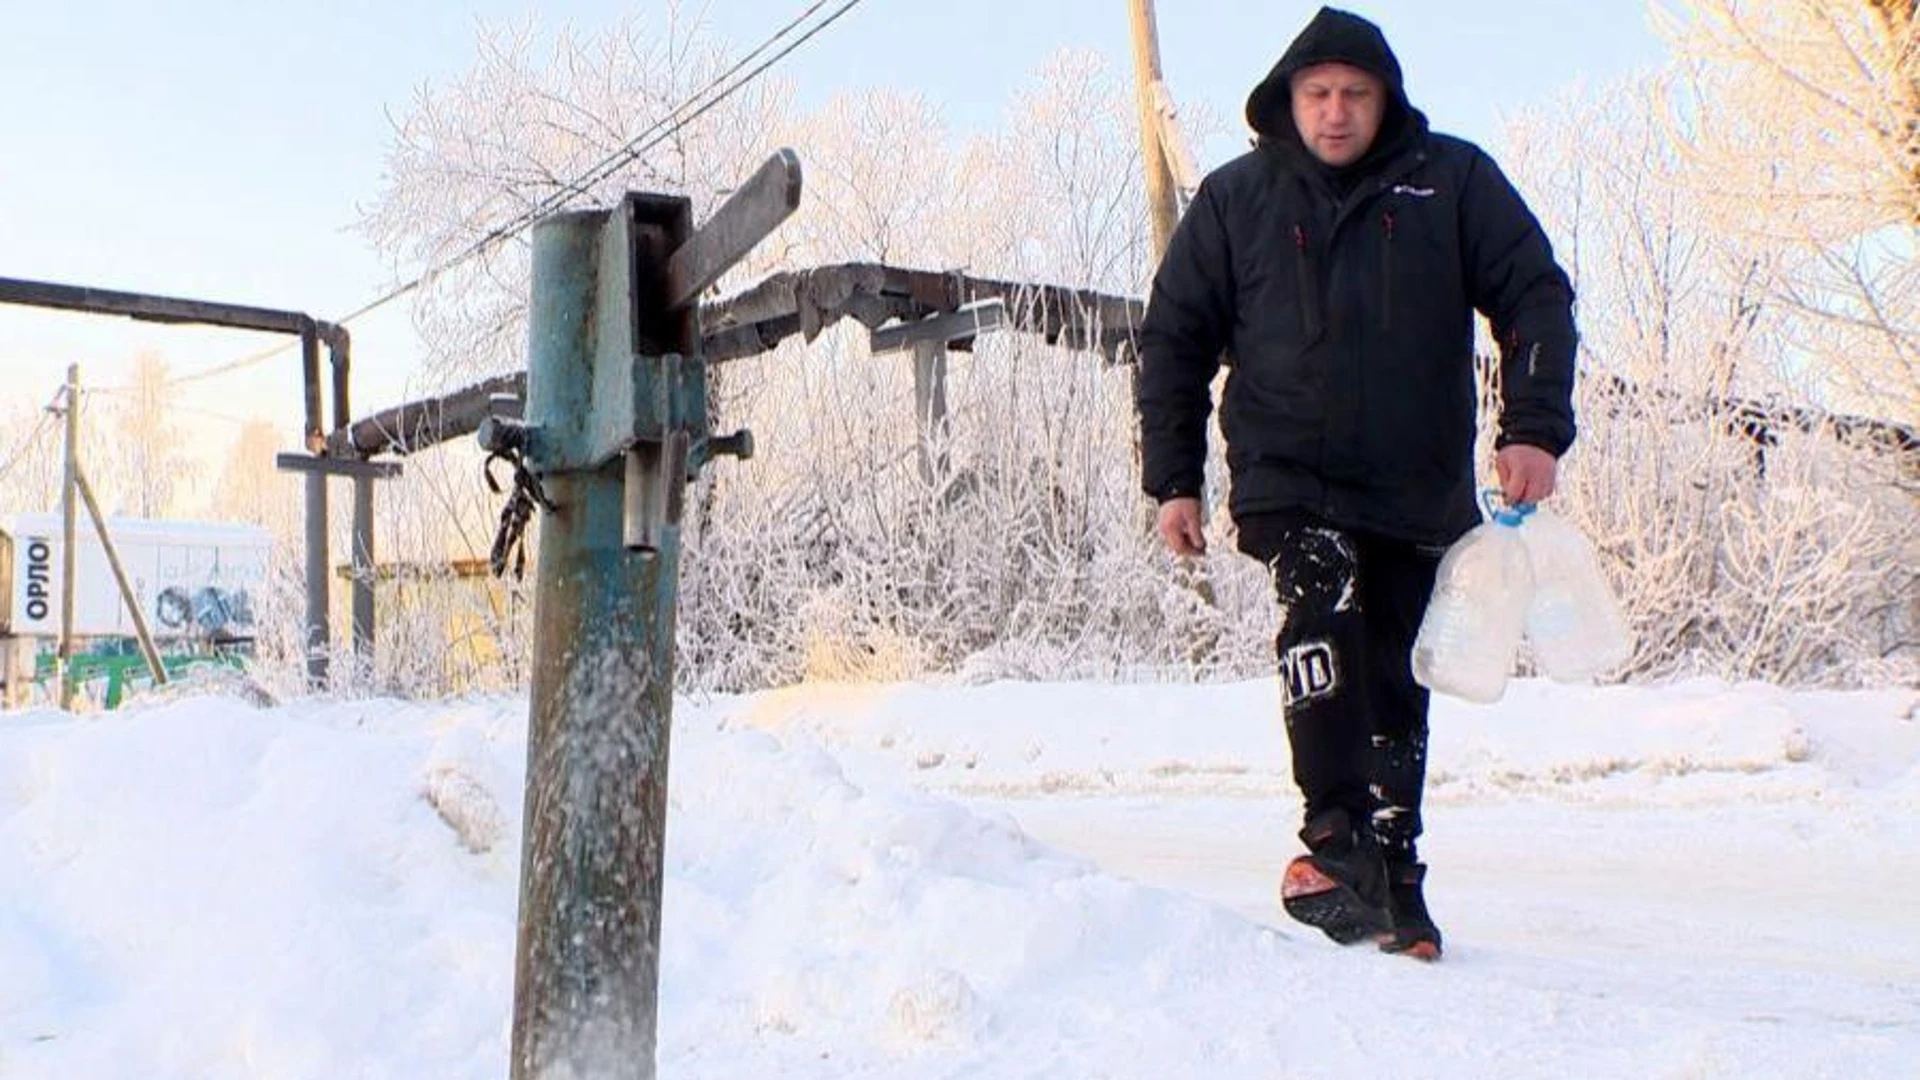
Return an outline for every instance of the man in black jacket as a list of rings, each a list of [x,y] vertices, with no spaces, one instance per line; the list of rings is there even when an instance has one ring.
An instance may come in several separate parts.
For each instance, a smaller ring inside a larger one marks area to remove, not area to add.
[[[1571,287],[1535,217],[1492,160],[1473,144],[1431,131],[1405,96],[1398,62],[1377,26],[1351,13],[1323,7],[1249,97],[1246,116],[1259,137],[1255,149],[1207,176],[1158,269],[1143,326],[1138,390],[1145,491],[1160,502],[1158,529],[1176,555],[1206,552],[1200,504],[1212,381],[1223,361],[1230,368],[1219,407],[1240,549],[1271,567],[1283,619],[1277,642],[1284,717],[1305,806],[1304,855],[1291,863],[1280,888],[1288,913],[1343,943],[1372,939],[1388,950],[1436,959],[1442,939],[1423,902],[1424,866],[1417,857],[1430,695],[1412,679],[1409,651],[1430,597],[1440,552],[1480,520],[1475,498],[1474,312],[1488,316],[1501,353],[1496,472],[1508,502],[1536,502],[1553,493],[1557,462],[1575,437],[1570,399],[1575,342]]]

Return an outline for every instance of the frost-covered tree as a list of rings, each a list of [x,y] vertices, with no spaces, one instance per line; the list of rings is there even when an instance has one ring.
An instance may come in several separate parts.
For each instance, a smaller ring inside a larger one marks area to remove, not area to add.
[[[1819,408],[1850,392],[1827,360],[1859,308],[1807,274],[1824,259],[1863,250],[1877,276],[1891,223],[1783,237],[1726,224],[1736,198],[1701,177],[1716,144],[1674,131],[1738,116],[1722,70],[1706,63],[1571,95],[1521,121],[1508,158],[1575,276],[1581,304],[1581,441],[1568,467],[1564,511],[1596,541],[1634,618],[1641,646],[1622,676],[1704,672],[1802,682],[1853,683],[1915,677],[1919,553],[1911,539],[1913,464],[1862,442]],[[909,358],[870,355],[864,328],[844,322],[812,340],[713,369],[716,426],[754,430],[757,457],[714,464],[689,504],[680,619],[681,678],[689,686],[747,690],[808,677],[1249,675],[1269,669],[1272,605],[1259,567],[1228,555],[1210,560],[1210,604],[1167,573],[1169,560],[1141,524],[1126,371],[1012,332],[989,335],[949,356],[938,469],[925,469]],[[445,382],[523,367],[527,275],[524,222],[558,206],[605,206],[630,188],[688,193],[699,218],[778,146],[798,150],[808,182],[800,211],[718,287],[725,294],[770,273],[856,260],[1142,295],[1152,267],[1131,95],[1122,75],[1095,53],[1062,53],[1012,96],[999,128],[960,139],[926,99],[892,92],[844,95],[806,112],[765,78],[654,144],[656,126],[728,69],[738,52],[704,25],[669,19],[540,43],[529,31],[487,34],[475,67],[398,118],[388,186],[365,225],[398,269],[448,267],[426,284],[420,319]],[[490,531],[478,475],[455,455],[392,488],[390,534],[428,550],[446,519],[481,519],[443,554],[456,559]],[[498,634],[525,650],[524,608],[506,604]],[[1846,355],[1892,370],[1856,336]],[[1906,317],[1890,302],[1881,335]]]
[[[1683,182],[1718,232],[1763,241],[1780,253],[1780,264],[1766,282],[1770,297],[1782,306],[1790,355],[1820,380],[1831,404],[1910,424],[1920,419],[1920,152],[1920,32],[1911,0],[1676,0],[1655,5],[1656,24],[1671,42],[1684,75],[1668,99],[1672,137],[1685,150]]]
[[[729,374],[730,386],[755,388],[740,415],[753,425],[763,453],[721,483],[714,529],[684,569],[687,668],[706,684],[736,688],[803,677],[887,677],[941,671],[1057,676],[1187,666],[1196,626],[1237,617],[1199,606],[1165,574],[1164,557],[1136,524],[1141,503],[1131,451],[1132,414],[1125,371],[1016,333],[992,334],[948,356],[949,421],[940,436],[943,467],[927,477],[918,466],[911,362],[905,355],[869,356],[857,330],[843,329],[746,365],[753,375]],[[1056,57],[1012,98],[1002,128],[956,144],[914,99],[841,99],[797,122],[795,143],[817,183],[787,234],[819,257],[885,258],[897,264],[1137,294],[1148,265],[1132,118],[1118,74],[1090,53]],[[1241,589],[1237,637],[1211,630],[1200,666],[1219,671],[1265,633],[1257,588]],[[917,247],[904,249],[893,240],[903,215],[912,215]]]
[[[1639,648],[1626,673],[1648,677],[1689,671],[1799,682],[1855,682],[1914,677],[1920,581],[1910,569],[1920,557],[1912,537],[1914,458],[1857,435],[1819,405],[1831,383],[1809,371],[1804,314],[1780,289],[1803,268],[1804,249],[1755,229],[1728,229],[1721,219],[1721,194],[1700,188],[1694,147],[1675,140],[1665,110],[1690,78],[1685,71],[1666,71],[1572,91],[1522,116],[1508,131],[1509,158],[1575,279],[1582,344],[1576,402],[1582,430],[1554,502],[1598,544],[1636,626]]]
[[[264,419],[245,422],[230,444],[212,494],[212,510],[221,520],[251,523],[268,529],[280,551],[292,550],[301,538],[300,480],[295,476],[276,469],[275,458],[285,448],[280,428]]]
[[[805,677],[910,675],[967,665],[1037,674],[1189,662],[1188,623],[1228,616],[1192,610],[1191,596],[1168,586],[1161,555],[1139,530],[1126,376],[1100,361],[1009,333],[950,356],[940,472],[923,474],[910,359],[867,354],[864,329],[845,323],[818,338],[713,371],[714,408],[726,427],[751,426],[760,452],[750,463],[720,462],[706,472],[689,517],[681,618],[682,675],[693,684],[741,689]],[[799,212],[720,285],[723,293],[771,272],[860,260],[1139,294],[1149,267],[1129,97],[1119,74],[1092,53],[1059,56],[1010,101],[1002,129],[959,140],[922,97],[884,92],[841,96],[808,113],[786,111],[786,94],[761,83],[680,131],[673,156],[648,155],[574,198],[579,205],[606,205],[628,188],[681,191],[694,197],[696,218],[779,145],[799,151],[807,189]],[[537,44],[529,33],[487,35],[477,67],[397,121],[388,193],[368,213],[367,228],[398,265],[444,262],[568,187],[566,179],[625,144],[729,63],[730,50],[697,25],[666,23]],[[519,366],[524,333],[525,257],[521,239],[431,281],[422,319],[443,375],[463,380]],[[1260,640],[1264,621],[1256,615],[1201,663],[1219,668],[1232,642]],[[443,500],[413,495],[419,513],[444,514]]]
[[[733,50],[715,40],[709,27],[671,7],[660,21],[628,20],[601,32],[564,32],[544,48],[530,29],[490,29],[482,34],[474,67],[444,87],[420,89],[411,109],[396,120],[385,187],[363,216],[362,229],[400,275],[426,275],[415,302],[416,321],[429,349],[429,376],[449,385],[524,367],[530,223],[557,210],[610,205],[628,190],[675,191],[693,198],[697,217],[709,211],[722,191],[745,177],[776,147],[783,96],[777,82],[756,79],[721,99],[737,61]],[[702,106],[711,106],[689,123],[680,123]]]
[[[179,410],[181,390],[172,380],[172,368],[158,350],[149,348],[136,353],[127,382],[123,385],[82,390],[82,466],[104,512],[156,519],[196,510],[183,504],[202,468],[187,451],[187,430]]]
[[[58,508],[62,478],[61,430],[55,416],[42,405],[11,406],[0,420],[0,429],[10,433],[6,444],[0,451],[0,492],[0,508],[7,512],[49,512]]]

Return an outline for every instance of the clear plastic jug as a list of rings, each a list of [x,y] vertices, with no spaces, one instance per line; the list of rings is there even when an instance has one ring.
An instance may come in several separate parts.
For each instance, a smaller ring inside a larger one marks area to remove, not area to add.
[[[1543,507],[1527,517],[1519,532],[1532,564],[1535,589],[1526,617],[1526,633],[1535,659],[1546,676],[1560,682],[1584,682],[1627,661],[1632,652],[1632,639],[1623,614],[1590,543],[1573,525]]]
[[[1529,555],[1519,533],[1531,507],[1503,507],[1456,542],[1441,560],[1431,601],[1416,637],[1410,661],[1416,681],[1432,690],[1481,704],[1497,702],[1503,694],[1533,595],[1533,573]]]

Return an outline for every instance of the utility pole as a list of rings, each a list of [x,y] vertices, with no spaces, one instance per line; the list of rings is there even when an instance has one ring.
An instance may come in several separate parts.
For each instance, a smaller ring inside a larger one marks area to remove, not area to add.
[[[1164,257],[1179,217],[1174,177],[1161,133],[1160,102],[1157,87],[1163,83],[1153,0],[1130,0],[1134,62],[1141,133],[1142,158],[1154,241],[1153,260],[1156,264]]]
[[[77,559],[77,489],[80,396],[78,364],[71,364],[68,370],[65,392],[66,420],[62,498],[63,532],[61,611],[61,626],[56,659],[55,672],[61,710],[71,710],[73,702],[73,687],[70,675],[74,641],[76,569]]]
[[[1173,124],[1171,97],[1163,81],[1153,0],[1129,0],[1143,163],[1153,242],[1153,263],[1156,267],[1164,258],[1180,217],[1178,186],[1198,187],[1190,151]],[[1175,558],[1176,573],[1209,610],[1217,605],[1206,564],[1190,558]],[[1189,659],[1196,664],[1217,645],[1216,635],[1204,632],[1189,643]],[[1137,469],[1142,459],[1139,430],[1136,426],[1134,454]],[[1139,367],[1137,363],[1130,368],[1136,398]]]
[[[62,495],[63,532],[61,605],[61,623],[55,671],[60,709],[71,710],[75,691],[70,677],[75,637],[75,615],[77,580],[78,508],[82,500],[94,526],[123,601],[135,627],[137,641],[156,685],[166,685],[168,678],[133,587],[120,560],[105,519],[79,461],[80,397],[78,365],[70,365],[65,390],[65,438]]]
[[[681,527],[686,487],[714,457],[750,455],[750,434],[715,435],[708,425],[708,364],[700,352],[698,297],[798,206],[801,182],[798,157],[782,150],[696,231],[689,199],[661,194],[631,193],[612,209],[567,211],[544,218],[533,228],[529,364],[525,405],[491,415],[476,434],[482,447],[513,464],[516,500],[546,510],[540,529],[510,1076],[515,1080],[655,1080],[659,950]],[[502,538],[516,543],[524,519]]]

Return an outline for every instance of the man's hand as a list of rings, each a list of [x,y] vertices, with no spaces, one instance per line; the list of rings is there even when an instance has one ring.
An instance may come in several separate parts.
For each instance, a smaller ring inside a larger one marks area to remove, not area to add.
[[[1200,500],[1195,497],[1176,497],[1163,502],[1159,507],[1157,527],[1160,534],[1175,556],[1195,556],[1205,554],[1207,545],[1202,522]]]
[[[1496,470],[1507,505],[1542,502],[1554,492],[1558,462],[1553,455],[1538,447],[1515,443],[1498,450],[1496,457]]]

